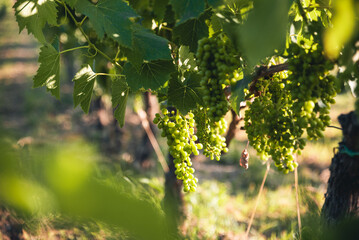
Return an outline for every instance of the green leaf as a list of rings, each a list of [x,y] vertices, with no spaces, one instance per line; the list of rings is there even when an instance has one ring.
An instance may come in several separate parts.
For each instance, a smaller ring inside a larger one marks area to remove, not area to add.
[[[223,0],[207,0],[207,2],[210,6],[214,7],[218,7],[219,5],[223,4]]]
[[[87,65],[82,67],[82,69],[78,72],[76,74],[73,80],[75,82],[73,95],[74,103],[75,107],[81,104],[81,107],[85,113],[89,113],[90,104],[94,86],[96,77],[96,74],[94,73],[89,65]]]
[[[244,95],[244,89],[247,88],[248,88],[248,84],[251,82],[251,78],[247,76],[245,76],[242,80],[238,81],[235,86],[231,88],[231,93],[230,100],[232,109],[236,112],[237,115],[239,115],[240,107],[240,103],[245,100]]]
[[[290,5],[290,1],[275,0],[271,1],[265,0],[254,1],[254,10],[249,14],[248,19],[243,26],[238,27],[237,33],[239,37],[241,44],[240,48],[244,53],[250,66],[253,66],[263,59],[273,54],[275,49],[280,49],[285,47],[286,33],[288,22],[288,13]]]
[[[75,7],[76,3],[77,5],[78,0],[64,0],[66,4],[67,3],[70,7],[74,8],[72,7]]]
[[[128,4],[121,0],[105,0],[99,1],[96,5],[86,0],[81,0],[76,3],[75,7],[77,11],[84,14],[89,17],[89,19],[95,30],[101,39],[105,33],[111,38],[123,45],[131,48],[132,40],[132,30],[131,28],[133,24],[130,18],[139,17],[135,12]]]
[[[181,70],[184,71],[188,70],[193,71],[197,65],[195,58],[194,53],[193,53],[189,51],[189,47],[187,46],[182,45],[179,49],[179,63],[178,65]]]
[[[179,110],[184,114],[188,113],[191,110],[196,108],[198,104],[203,105],[202,98],[203,95],[200,83],[201,78],[197,73],[193,73],[185,75],[185,81],[183,82],[176,77],[172,77],[169,82],[168,97],[168,103],[172,106],[176,107]]]
[[[142,88],[148,90],[146,89],[156,90],[162,87],[169,79],[171,73],[175,71],[175,67],[171,61],[156,60],[158,61],[147,62],[142,64],[138,71],[131,63],[125,63],[123,73],[126,75],[126,79],[128,84],[132,90],[136,91]]]
[[[168,43],[168,40],[162,37],[156,35],[150,30],[146,29],[142,27],[136,27],[133,33],[133,48],[136,54],[140,55],[143,59],[147,61],[160,60],[171,60],[171,54]]]
[[[56,5],[55,1],[51,0],[18,0],[14,5],[16,19],[19,26],[20,32],[26,27],[29,34],[33,34],[41,43],[45,43],[46,41],[42,30],[45,26],[46,22],[47,23],[54,26],[57,25],[57,12]]]
[[[116,119],[119,123],[121,128],[122,126],[123,128],[127,100],[130,88],[128,86],[124,78],[117,78],[113,80],[112,85],[112,104],[115,109],[114,115]]]
[[[59,85],[60,58],[60,54],[51,44],[47,44],[40,48],[40,53],[38,61],[41,64],[33,80],[34,81],[33,86],[34,88],[43,86],[47,86],[48,91],[50,91],[52,95],[59,99],[60,98]]]
[[[205,4],[204,0],[171,0],[170,2],[172,6],[172,8],[175,12],[176,14],[176,18],[180,21],[176,24],[178,25],[190,19],[199,17],[204,11],[205,9]]]
[[[154,0],[153,7],[153,9],[154,13],[158,20],[162,20],[164,17],[169,0]]]
[[[196,52],[198,44],[198,40],[199,40],[205,37],[208,37],[209,32],[205,20],[209,18],[211,16],[210,15],[207,11],[205,14],[201,15],[201,17],[193,19],[188,20],[185,22],[175,27],[173,31],[173,36],[176,42],[177,40],[180,45],[184,45],[189,46],[191,52]]]
[[[333,27],[327,29],[324,35],[324,47],[326,54],[329,58],[334,59],[338,57],[343,45],[347,43],[351,38],[354,32],[356,21],[355,10],[355,6],[353,0],[343,0],[339,1],[334,1],[334,14],[332,20]]]

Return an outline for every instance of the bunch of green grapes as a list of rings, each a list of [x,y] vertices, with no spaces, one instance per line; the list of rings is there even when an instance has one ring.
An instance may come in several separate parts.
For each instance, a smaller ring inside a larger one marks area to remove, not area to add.
[[[285,85],[280,77],[277,75],[269,79],[261,79],[257,81],[256,88],[260,95],[251,103],[247,102],[250,107],[245,113],[245,129],[250,143],[257,151],[260,156],[265,161],[270,155],[274,161],[277,168],[286,173],[293,171],[297,164],[293,158],[293,154],[304,148],[304,141],[301,137],[303,130],[297,126],[294,114],[291,108],[292,104],[292,100],[289,92],[285,90]]]
[[[278,169],[286,173],[293,170],[297,165],[293,160],[293,154],[298,153],[305,147],[304,133],[306,133],[308,140],[317,139],[323,137],[323,132],[330,123],[329,110],[331,104],[335,102],[334,98],[337,91],[335,84],[335,78],[328,73],[333,67],[332,63],[324,57],[321,45],[315,44],[308,48],[292,43],[288,49],[288,62],[289,66],[288,77],[282,77],[278,74],[271,78],[262,80],[257,82],[256,90],[259,94],[246,112],[245,121],[245,126],[250,142],[257,151],[265,158],[271,156],[275,163]]]
[[[216,38],[205,38],[200,40],[198,44],[198,50],[196,54],[198,68],[202,79],[200,83],[204,91],[203,101],[208,109],[208,117],[213,121],[218,122],[227,112],[230,107],[223,89],[227,86],[235,82],[239,77],[239,73],[235,71],[239,65],[239,58],[229,41],[223,42],[223,40],[218,37]]]
[[[225,119],[221,118],[218,122],[214,122],[210,120],[207,116],[207,111],[202,106],[195,111],[195,117],[197,131],[196,134],[198,137],[199,142],[203,144],[203,154],[208,157],[212,160],[214,159],[219,160],[222,152],[228,152],[228,149],[226,145],[226,138],[220,135],[224,134],[227,128],[227,123]]]
[[[190,156],[192,154],[197,155],[200,153],[197,151],[203,147],[201,143],[194,143],[197,141],[197,137],[194,133],[194,128],[195,122],[193,113],[189,113],[187,117],[183,116],[177,111],[173,111],[169,112],[166,108],[162,109],[163,117],[157,114],[153,122],[158,125],[158,128],[163,130],[161,136],[167,138],[167,143],[169,147],[169,153],[173,156],[174,160],[175,168],[176,168],[175,173],[178,179],[183,180],[184,190],[186,192],[193,192],[196,190],[198,179],[194,177],[193,173],[196,171],[192,168],[192,164]]]
[[[331,62],[324,57],[322,45],[314,44],[308,49],[303,48],[296,44],[291,44],[288,50],[289,56],[289,70],[290,70],[286,85],[292,96],[293,102],[293,111],[299,113],[300,113],[300,120],[298,123],[300,128],[305,128],[309,140],[316,140],[323,137],[323,132],[330,123],[329,110],[331,104],[335,103],[334,97],[335,97],[338,90],[335,85],[335,77],[327,73],[335,66]]]

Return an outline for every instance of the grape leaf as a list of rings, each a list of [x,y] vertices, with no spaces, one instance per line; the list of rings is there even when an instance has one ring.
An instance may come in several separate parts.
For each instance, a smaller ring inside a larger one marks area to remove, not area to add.
[[[185,81],[183,82],[176,77],[172,77],[169,82],[168,95],[168,103],[172,106],[176,107],[181,113],[186,114],[192,109],[196,108],[197,104],[203,105],[202,98],[203,95],[202,90],[200,83],[201,78],[198,74],[194,73],[188,73],[185,77]]]
[[[240,107],[240,103],[245,100],[244,95],[244,89],[247,88],[248,88],[248,84],[251,82],[251,78],[247,76],[245,76],[242,80],[238,81],[235,86],[231,88],[231,92],[230,101],[232,109],[236,112],[237,115],[239,115]]]
[[[168,40],[156,35],[151,31],[142,27],[135,27],[133,33],[133,48],[136,54],[140,55],[143,59],[147,61],[160,60],[171,60],[171,53],[168,44]]]
[[[203,14],[198,18],[191,19],[175,27],[173,31],[173,36],[176,42],[177,40],[180,45],[184,45],[189,46],[189,47],[192,52],[196,52],[198,44],[198,40],[202,39],[200,38],[208,37],[209,32],[208,31],[208,27],[206,24],[205,20],[209,18],[210,16],[211,15],[206,12],[207,13]]]
[[[242,26],[238,25],[237,33],[240,40],[240,49],[242,49],[250,66],[253,66],[266,57],[274,53],[274,49],[280,49],[285,47],[286,33],[288,22],[288,13],[290,5],[290,1],[275,0],[271,1],[265,0],[254,1],[254,7],[253,11],[249,13],[248,19]]]
[[[114,115],[116,119],[119,123],[121,128],[122,126],[123,128],[127,100],[129,92],[129,88],[124,78],[117,78],[113,80],[112,85],[112,104],[115,109]]]
[[[87,65],[82,67],[82,69],[78,72],[76,74],[73,80],[75,82],[73,95],[74,103],[75,107],[81,104],[81,107],[85,113],[89,113],[90,104],[94,86],[96,77],[96,74],[94,73],[89,65]]]
[[[29,34],[33,34],[35,38],[39,40],[42,44],[46,42],[42,29],[44,28],[46,23],[54,26],[57,25],[57,12],[56,5],[55,1],[51,0],[18,0],[14,5],[16,20],[19,26],[20,32],[26,27]]]
[[[357,17],[355,11],[355,6],[353,1],[349,0],[343,0],[339,1],[335,1],[334,8],[334,14],[331,20],[333,25],[333,27],[326,29],[324,36],[324,46],[325,52],[328,57],[332,59],[336,59],[339,55],[342,49],[342,46],[348,42],[352,37],[355,30],[356,20]]]
[[[179,49],[179,61],[178,65],[181,70],[184,71],[188,70],[193,71],[197,65],[196,62],[195,58],[194,53],[193,53],[189,51],[189,47],[187,46],[182,45]]]
[[[74,8],[78,0],[65,0],[65,4],[66,3],[71,7],[73,8],[73,6]]]
[[[171,0],[170,2],[172,6],[173,11],[174,10],[176,14],[176,18],[180,20],[178,21],[177,25],[178,25],[190,19],[199,17],[202,12],[203,12],[205,8],[205,4],[204,0]]]
[[[60,58],[60,54],[51,44],[46,44],[40,48],[40,52],[38,62],[41,64],[33,80],[34,81],[33,86],[34,88],[43,86],[47,86],[48,91],[50,91],[52,95],[59,99],[60,98],[59,85]]]
[[[132,40],[132,30],[131,28],[133,24],[130,18],[139,17],[135,12],[128,4],[121,0],[105,0],[99,1],[96,5],[91,3],[90,1],[82,0],[76,2],[75,7],[77,11],[84,14],[89,17],[89,19],[95,30],[101,39],[105,33],[111,38],[123,45],[131,48]]]
[[[215,7],[219,6],[219,5],[223,4],[223,0],[207,0],[207,2],[210,6]]]
[[[162,20],[164,17],[166,11],[166,7],[169,1],[170,0],[154,0],[153,7],[153,9],[154,13],[158,20]]]
[[[142,64],[139,70],[138,70],[129,62],[124,65],[123,73],[126,75],[126,79],[128,84],[132,90],[136,91],[142,88],[147,89],[156,90],[163,86],[169,79],[171,73],[175,71],[175,67],[171,61],[156,60],[158,61],[147,62]]]

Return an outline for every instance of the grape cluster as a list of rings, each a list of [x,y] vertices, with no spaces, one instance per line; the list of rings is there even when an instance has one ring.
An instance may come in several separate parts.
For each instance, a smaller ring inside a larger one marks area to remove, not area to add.
[[[300,138],[304,131],[295,124],[293,111],[290,108],[292,99],[291,101],[290,94],[284,90],[285,87],[282,80],[278,75],[268,79],[259,79],[256,85],[257,90],[260,94],[252,103],[248,102],[249,108],[245,113],[245,129],[247,133],[250,144],[255,148],[262,159],[266,161],[270,155],[278,169],[286,173],[293,170],[297,165],[293,158],[293,154],[300,149],[304,148],[304,140]]]
[[[288,77],[282,77],[278,74],[267,79],[262,79],[256,83],[256,91],[258,95],[250,105],[250,109],[246,111],[245,122],[245,127],[250,142],[263,158],[272,157],[278,169],[286,173],[294,170],[297,164],[293,160],[293,154],[298,153],[303,149],[305,145],[304,134],[306,133],[308,140],[316,140],[323,137],[323,132],[330,123],[329,110],[331,104],[335,102],[334,98],[337,92],[335,84],[335,78],[327,73],[334,65],[324,57],[321,44],[314,44],[310,47],[306,48],[292,42],[287,50],[288,54],[288,62],[289,66]]]
[[[203,143],[203,153],[206,157],[210,157],[211,160],[215,159],[219,161],[222,152],[228,152],[228,148],[226,146],[226,141],[225,137],[220,136],[224,134],[227,128],[227,124],[226,119],[222,118],[217,122],[212,122],[207,116],[207,110],[201,107],[195,111],[195,118],[197,131],[196,134],[198,137],[199,142]]]
[[[309,140],[316,140],[319,138],[323,137],[323,132],[330,123],[329,110],[331,104],[335,103],[334,97],[335,97],[338,90],[335,85],[335,77],[328,74],[328,71],[332,69],[334,65],[328,60],[324,58],[322,45],[314,44],[308,49],[302,48],[296,44],[291,44],[288,50],[289,54],[289,61],[288,59],[290,73],[287,82],[287,88],[291,93],[293,101],[293,112],[301,112],[301,117],[298,123],[300,128],[305,128]]]
[[[196,189],[198,180],[193,174],[195,170],[191,167],[192,165],[190,154],[198,155],[199,151],[198,150],[203,148],[202,144],[196,142],[198,138],[194,133],[194,128],[195,122],[193,113],[189,113],[187,118],[183,116],[177,111],[168,111],[166,108],[162,109],[163,117],[157,114],[153,122],[158,125],[159,129],[162,129],[162,133],[161,136],[167,138],[167,143],[169,147],[169,153],[173,156],[174,160],[175,168],[176,168],[175,173],[178,179],[183,180],[184,190],[186,192],[194,192]]]
[[[236,82],[240,75],[236,70],[239,65],[239,58],[229,41],[225,42],[218,37],[216,38],[207,38],[201,39],[198,43],[198,49],[196,55],[199,72],[202,78],[200,83],[204,93],[203,100],[206,106],[209,108],[208,112],[208,116],[212,121],[217,122],[226,114],[229,108],[229,104],[223,89],[232,83]]]

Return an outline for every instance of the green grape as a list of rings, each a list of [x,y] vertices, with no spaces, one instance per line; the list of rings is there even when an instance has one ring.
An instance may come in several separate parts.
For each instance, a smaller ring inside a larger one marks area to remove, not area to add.
[[[193,113],[189,113],[187,117],[183,116],[177,111],[169,111],[165,108],[161,109],[163,116],[162,118],[160,114],[157,114],[153,122],[158,125],[158,128],[162,130],[162,136],[167,138],[167,143],[169,147],[169,152],[174,159],[174,164],[176,169],[175,173],[178,179],[183,180],[184,192],[192,192],[196,190],[198,179],[194,177],[193,173],[195,172],[192,166],[190,155],[192,154],[197,155],[199,154],[198,150],[203,146],[195,143],[197,136],[193,134],[194,132],[194,117]]]
[[[226,145],[226,138],[220,135],[224,134],[227,128],[227,124],[226,119],[222,118],[217,122],[212,122],[208,116],[207,110],[203,107],[199,107],[194,113],[194,117],[196,122],[197,133],[196,134],[200,143],[200,147],[203,148],[203,154],[213,160],[213,159],[220,160],[222,152],[228,152],[228,149]]]
[[[196,56],[199,69],[199,74],[201,75],[202,79],[200,83],[204,93],[203,99],[205,106],[209,108],[208,112],[208,116],[212,121],[217,122],[226,114],[229,108],[229,104],[226,96],[223,90],[225,87],[236,82],[241,77],[237,70],[240,63],[239,58],[229,41],[224,42],[218,37],[216,38],[205,38],[200,40],[198,44],[198,50]]]

